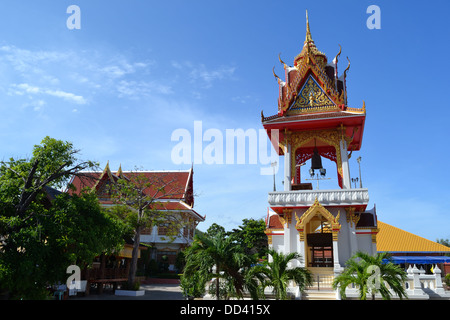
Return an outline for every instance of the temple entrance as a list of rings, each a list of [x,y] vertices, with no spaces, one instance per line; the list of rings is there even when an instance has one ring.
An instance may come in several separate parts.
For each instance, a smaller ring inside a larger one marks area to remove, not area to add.
[[[307,235],[307,239],[309,250],[309,267],[333,267],[333,260],[332,233],[314,233]]]
[[[296,216],[297,221],[296,228],[299,233],[300,247],[300,252],[304,259],[304,266],[311,268],[333,269],[340,267],[337,257],[339,256],[337,243],[338,239],[338,234],[341,227],[339,222],[340,216],[340,210],[337,210],[337,215],[333,216],[326,208],[322,206],[316,198],[313,205],[300,216]]]
[[[325,219],[322,215],[318,214],[310,220],[309,225],[309,231],[312,232],[307,234],[307,241],[306,241],[308,249],[307,254],[308,267],[333,267],[333,240],[330,223]]]

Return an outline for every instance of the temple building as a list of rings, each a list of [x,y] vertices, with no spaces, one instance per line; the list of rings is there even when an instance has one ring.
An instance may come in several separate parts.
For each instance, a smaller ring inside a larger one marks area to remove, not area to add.
[[[194,204],[193,169],[177,171],[122,171],[121,167],[115,172],[110,171],[109,161],[103,171],[93,172],[87,172],[80,176],[74,177],[70,184],[76,189],[73,192],[69,187],[69,192],[80,193],[84,188],[88,188],[96,192],[101,206],[106,208],[116,205],[112,197],[110,185],[121,179],[129,179],[134,175],[141,175],[146,181],[152,185],[144,191],[149,197],[157,198],[155,205],[157,210],[167,214],[167,216],[176,217],[184,221],[184,226],[175,237],[171,237],[168,232],[169,224],[159,224],[143,230],[140,239],[142,244],[146,245],[150,251],[150,259],[167,264],[168,271],[175,271],[175,265],[176,255],[193,241],[195,229],[198,224],[206,219],[194,210]]]
[[[361,149],[366,116],[366,107],[363,100],[360,107],[353,107],[348,105],[346,80],[350,62],[340,76],[338,72],[338,61],[341,53],[341,49],[330,63],[324,53],[317,48],[311,34],[307,14],[306,19],[306,37],[301,51],[294,59],[292,67],[279,58],[285,72],[284,81],[273,71],[279,86],[278,108],[274,115],[266,116],[261,111],[261,122],[269,137],[276,134],[279,139],[270,139],[279,156],[284,156],[283,191],[268,192],[268,200],[270,209],[266,219],[266,231],[270,248],[283,253],[298,252],[302,259],[291,262],[293,266],[307,267],[313,274],[331,278],[343,271],[346,261],[358,251],[363,251],[372,255],[380,251],[377,247],[379,237],[383,235],[383,251],[392,251],[393,245],[401,242],[401,232],[390,233],[389,238],[395,233],[399,238],[386,239],[386,235],[391,231],[387,225],[378,221],[376,207],[368,208],[369,192],[361,183],[351,179],[349,161],[352,153]],[[325,158],[335,163],[336,188],[321,190],[306,180],[323,180],[330,174],[321,163]],[[431,250],[442,253],[450,252],[450,248],[436,243]],[[301,175],[301,170],[304,165],[307,172],[307,179]]]

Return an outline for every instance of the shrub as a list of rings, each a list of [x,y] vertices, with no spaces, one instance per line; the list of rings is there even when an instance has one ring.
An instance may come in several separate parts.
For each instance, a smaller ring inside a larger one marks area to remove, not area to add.
[[[201,273],[195,273],[189,277],[183,274],[180,277],[180,285],[182,289],[183,295],[186,299],[202,298],[205,293],[205,288],[206,280]]]
[[[153,276],[157,275],[158,271],[158,264],[155,259],[151,259],[148,264],[146,270],[146,275],[149,276]]]
[[[137,291],[140,289],[140,281],[136,280],[131,286],[127,283],[125,283],[122,285],[122,289],[124,290],[128,290]]]
[[[450,287],[450,273],[448,273],[444,278],[444,282],[446,285]]]

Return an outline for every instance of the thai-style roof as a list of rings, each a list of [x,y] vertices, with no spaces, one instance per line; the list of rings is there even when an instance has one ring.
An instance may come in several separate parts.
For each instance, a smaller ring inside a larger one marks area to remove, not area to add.
[[[436,242],[429,240],[380,221],[378,221],[378,227],[379,231],[377,235],[377,251],[382,252],[415,252],[413,253],[422,252],[440,252],[438,253],[450,252],[450,247],[445,246]]]
[[[157,203],[155,205],[155,209],[162,210],[187,211],[191,212],[196,218],[203,221],[206,218],[201,216],[193,209],[194,204],[193,183],[193,168],[188,170],[166,171],[123,171],[120,165],[117,172],[110,171],[109,161],[103,171],[85,172],[78,176],[74,176],[70,183],[71,187],[66,191],[70,194],[79,194],[83,189],[87,188],[95,191],[99,196],[100,203],[106,205],[110,205],[114,202],[107,196],[103,196],[103,188],[110,183],[113,183],[120,179],[132,180],[138,176],[144,177],[152,186],[144,190],[144,193],[150,197],[157,199]]]
[[[301,51],[294,59],[293,66],[289,66],[279,57],[285,72],[285,80],[277,76],[274,68],[273,72],[279,86],[279,92],[277,113],[266,117],[261,110],[261,120],[270,138],[272,129],[280,130],[280,141],[284,140],[283,131],[302,131],[316,129],[326,129],[345,128],[345,135],[353,138],[348,150],[359,150],[361,146],[366,114],[365,102],[363,100],[361,107],[349,107],[347,101],[347,94],[346,79],[351,63],[348,59],[348,65],[341,75],[338,74],[338,62],[341,51],[335,56],[332,63],[328,63],[326,55],[318,49],[312,37],[307,12],[306,15],[306,37]]]

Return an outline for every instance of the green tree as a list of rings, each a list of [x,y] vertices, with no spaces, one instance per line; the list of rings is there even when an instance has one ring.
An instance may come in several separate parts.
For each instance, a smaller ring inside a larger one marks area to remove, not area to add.
[[[91,264],[95,257],[102,253],[111,254],[119,251],[123,248],[125,235],[123,223],[110,214],[100,206],[96,194],[92,192],[83,192],[79,195],[74,195],[70,196],[64,193],[57,197],[53,203],[46,217],[46,223],[56,231],[51,235],[55,235],[54,241],[61,245],[71,262],[76,264],[82,268]],[[50,235],[45,239],[50,240]]]
[[[2,210],[5,215],[14,216],[24,220],[31,219],[34,213],[29,209],[31,205],[46,186],[57,188],[61,188],[67,185],[70,178],[75,175],[82,175],[83,170],[95,168],[96,164],[90,161],[83,161],[78,158],[79,150],[74,149],[72,143],[54,139],[49,137],[45,137],[40,144],[34,146],[31,159],[22,159],[16,160],[12,158],[7,162],[1,161],[0,174],[2,181],[1,192],[2,190]],[[12,224],[3,225],[4,228],[12,228]],[[14,225],[15,229],[20,228],[20,225]],[[4,232],[9,230],[1,230]]]
[[[227,234],[224,227],[217,224],[218,223],[213,223],[207,230],[206,232],[207,236],[211,237],[215,237],[218,233],[220,233],[225,237]]]
[[[267,236],[264,232],[266,228],[265,223],[263,219],[256,220],[252,219],[243,219],[242,224],[238,229],[233,229],[232,233],[235,233],[236,237],[238,241],[243,247],[246,254],[250,255],[254,255],[256,254],[259,259],[266,255],[268,249]]]
[[[223,297],[228,298],[229,296],[242,297],[245,284],[245,277],[241,270],[250,264],[249,257],[245,255],[242,249],[236,242],[233,236],[226,236],[220,231],[211,236],[206,233],[203,235],[196,235],[195,239],[190,248],[185,251],[186,263],[182,279],[183,286],[183,279],[189,279],[189,277],[196,277],[203,282],[198,285],[204,286],[208,280],[215,279],[214,287],[216,292],[216,298],[220,300],[221,278],[224,290]],[[189,288],[184,287],[185,290]]]
[[[46,296],[45,287],[58,281],[64,282],[67,277],[66,270],[70,264],[78,263],[85,264],[91,262],[94,256],[119,244],[117,234],[120,229],[117,224],[103,213],[95,196],[87,194],[71,197],[66,194],[60,194],[49,204],[47,191],[51,188],[64,186],[73,175],[81,175],[83,170],[94,167],[94,162],[78,160],[78,150],[74,149],[71,143],[45,137],[40,145],[34,146],[31,158],[5,161],[0,162],[0,237],[2,247],[0,251],[0,282],[3,288],[9,291],[12,298],[37,299]]]
[[[290,281],[294,281],[301,291],[303,291],[312,284],[312,275],[308,269],[301,267],[289,267],[289,262],[295,259],[299,259],[301,258],[299,254],[294,252],[294,253],[285,254],[276,252],[276,251],[272,249],[267,251],[271,258],[271,259],[261,266],[256,266],[252,272],[264,275],[265,281],[261,284],[265,287],[272,287],[273,291],[277,300],[284,300],[288,299],[287,290]]]
[[[367,300],[367,296],[371,295],[373,301],[378,292],[384,300],[390,300],[392,294],[386,285],[387,284],[400,299],[407,298],[406,292],[403,285],[407,278],[406,272],[397,265],[392,262],[389,253],[383,252],[372,256],[364,252],[357,252],[354,256],[347,261],[344,271],[334,279],[333,286],[334,290],[338,288],[341,296],[344,300],[346,297],[345,290],[349,285],[353,284],[358,287],[360,300]]]
[[[436,242],[445,246],[450,247],[450,240],[448,239],[437,239],[437,241]]]
[[[171,240],[180,235],[180,229],[187,224],[182,215],[177,212],[168,213],[165,209],[161,200],[180,194],[180,187],[177,180],[168,176],[162,175],[149,175],[140,174],[138,170],[128,174],[126,179],[118,179],[112,186],[111,197],[116,205],[109,211],[125,223],[128,234],[130,234],[133,240],[132,258],[130,268],[128,280],[128,287],[134,286],[136,276],[138,257],[138,252],[142,230],[157,225],[164,225],[167,231],[166,236]]]

